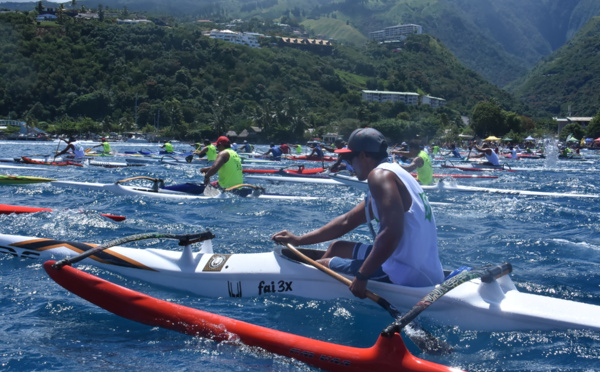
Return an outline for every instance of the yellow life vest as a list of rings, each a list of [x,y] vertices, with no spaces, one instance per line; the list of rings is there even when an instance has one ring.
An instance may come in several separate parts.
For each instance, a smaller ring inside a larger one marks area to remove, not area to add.
[[[433,169],[429,155],[424,151],[419,151],[418,157],[422,158],[424,163],[422,167],[417,168],[417,178],[422,185],[429,185],[433,183]]]
[[[243,183],[243,176],[241,160],[239,156],[235,151],[230,148],[223,150],[229,152],[229,160],[219,169],[218,174],[219,179],[218,180],[219,186],[225,189],[234,186],[239,185]]]
[[[206,154],[207,156],[207,160],[210,161],[215,161],[217,157],[217,150],[215,145],[211,144],[210,144],[208,145],[207,146],[207,150],[208,149]]]
[[[111,151],[111,147],[109,143],[108,142],[104,142],[102,143],[103,147],[103,150],[104,154],[109,154]]]

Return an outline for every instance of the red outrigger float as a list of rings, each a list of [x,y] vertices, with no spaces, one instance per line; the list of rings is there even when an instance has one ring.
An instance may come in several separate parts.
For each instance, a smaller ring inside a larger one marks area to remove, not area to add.
[[[296,155],[294,156],[289,156],[288,158],[289,160],[304,161],[317,161],[322,162],[320,161],[329,162],[333,162],[337,161],[338,158],[334,156],[323,156],[322,158],[317,156],[300,155]]]
[[[303,166],[298,166],[298,169],[288,169],[284,168],[276,169],[243,169],[243,173],[266,174],[295,174],[293,175],[300,174],[317,174],[322,173],[326,170],[322,167],[316,168],[306,168]]]
[[[325,370],[336,371],[402,371],[457,372],[457,369],[426,361],[413,356],[407,349],[400,334],[395,333],[390,337],[380,336],[373,347],[367,348],[357,348],[330,343],[279,331],[157,299],[112,283],[69,266],[58,269],[53,268],[54,261],[46,261],[44,267],[49,276],[60,285],[69,291],[119,316],[148,325],[172,330],[185,334],[204,337],[219,341],[240,342],[247,345],[259,347],[274,353],[293,358]]]
[[[45,211],[54,211],[48,208],[43,208],[20,206],[8,205],[4,204],[0,204],[0,214],[12,214],[33,213]],[[122,221],[126,219],[126,217],[122,216],[98,213],[103,216],[111,219],[115,221]]]

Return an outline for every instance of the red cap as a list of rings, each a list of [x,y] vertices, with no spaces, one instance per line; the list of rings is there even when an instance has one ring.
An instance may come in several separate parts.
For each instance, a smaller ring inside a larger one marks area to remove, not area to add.
[[[228,137],[224,136],[220,136],[217,140],[215,144],[216,145],[225,145],[230,144],[230,141]]]

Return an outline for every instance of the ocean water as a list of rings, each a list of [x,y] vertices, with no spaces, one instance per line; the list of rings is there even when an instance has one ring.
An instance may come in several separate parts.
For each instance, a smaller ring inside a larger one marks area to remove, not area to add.
[[[90,369],[97,371],[131,370],[144,371],[308,371],[315,370],[299,362],[256,349],[222,344],[128,321],[105,311],[69,293],[46,276],[40,262],[2,255],[0,259],[0,370],[31,371]],[[312,201],[272,201],[234,198],[181,203],[124,197],[100,192],[58,188],[45,183],[22,186],[0,186],[0,204],[53,208],[54,212],[0,216],[0,233],[98,243],[129,235],[153,231],[183,233],[211,230],[217,237],[212,242],[216,253],[242,253],[268,251],[274,247],[269,236],[285,228],[298,234],[312,230],[349,209],[364,196],[358,191],[344,187],[297,185],[265,185],[269,192],[322,197]],[[512,262],[514,269],[512,276],[520,291],[600,305],[600,199],[533,197],[499,194],[431,192],[430,201],[446,203],[434,206],[442,262],[446,268]],[[253,298],[206,298],[160,288],[85,266],[86,270],[109,280],[159,298],[276,329],[331,342],[360,347],[372,346],[380,331],[392,320],[384,310],[367,301],[341,300],[322,301],[280,296]],[[600,333],[584,330],[564,331],[475,332],[437,324],[426,317],[426,311],[419,317],[427,330],[451,343],[456,351],[447,357],[423,354],[407,340],[410,351],[423,359],[472,371],[600,371]],[[598,175],[600,160],[595,158],[588,161],[528,160],[512,163],[517,172],[494,172],[498,179],[458,181],[464,185],[554,192],[600,194]],[[92,182],[110,182],[140,175],[162,178],[168,183],[200,182],[199,166],[157,164],[144,167],[112,168],[31,166],[27,169],[0,169],[0,173]],[[0,141],[1,158],[51,153],[64,144]],[[140,248],[151,247],[180,250],[175,241],[146,240],[127,245]],[[151,149],[158,150],[158,144],[112,144],[117,151]],[[349,234],[348,239],[368,241],[369,231],[365,226]],[[95,212],[123,215],[128,219],[117,223]],[[325,250],[326,243],[315,246]],[[124,159],[100,158],[115,161]]]

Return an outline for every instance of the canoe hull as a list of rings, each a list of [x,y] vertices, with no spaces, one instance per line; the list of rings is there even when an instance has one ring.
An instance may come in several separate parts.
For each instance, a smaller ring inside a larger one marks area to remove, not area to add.
[[[76,166],[83,167],[83,164],[71,161],[39,161],[31,159],[27,157],[22,157],[21,160],[23,163],[30,164],[46,165],[63,166]]]
[[[47,182],[56,181],[53,179],[46,178],[40,177],[19,176],[9,175],[0,175],[0,185],[17,185],[37,183],[43,183]]]
[[[58,187],[72,188],[101,191],[106,191],[118,195],[136,197],[141,197],[168,200],[202,200],[220,198],[226,198],[231,195],[227,193],[222,193],[217,196],[197,195],[164,189],[157,191],[149,188],[125,186],[118,184],[91,183],[72,181],[53,181],[51,184]],[[261,194],[257,197],[249,196],[246,198],[250,199],[291,200],[315,200],[319,197],[269,194]]]
[[[272,252],[241,254],[214,254],[211,249],[194,252],[191,247],[185,247],[182,252],[160,249],[138,249],[116,246],[81,261],[119,274],[174,290],[179,290],[210,297],[255,297],[275,295],[286,295],[325,300],[340,298],[356,299],[346,287],[313,267],[294,260],[288,250],[281,247]],[[442,324],[475,330],[492,331],[543,329],[587,329],[600,330],[600,306],[525,293],[518,291],[509,276],[505,276],[489,284],[474,279],[457,287],[430,306],[423,315]],[[23,258],[50,260],[74,256],[95,246],[91,244],[0,234],[0,252]],[[385,298],[402,311],[407,311],[430,291],[432,287],[415,288],[371,281],[368,288]]]

